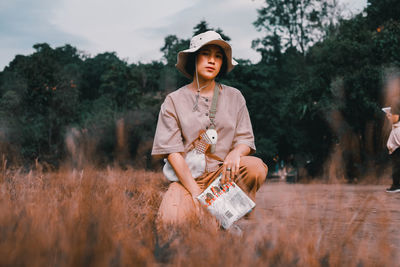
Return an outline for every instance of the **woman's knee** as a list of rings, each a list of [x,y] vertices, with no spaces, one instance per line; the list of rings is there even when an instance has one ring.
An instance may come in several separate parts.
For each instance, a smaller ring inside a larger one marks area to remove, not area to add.
[[[245,168],[249,176],[256,178],[263,181],[265,180],[268,173],[268,168],[266,164],[259,158],[252,156],[245,156],[241,158],[241,162],[240,165]]]
[[[194,205],[190,193],[179,183],[175,182],[171,183],[166,193],[165,193],[158,211],[158,219],[166,223],[179,223],[184,222],[187,218],[192,212],[194,208]]]

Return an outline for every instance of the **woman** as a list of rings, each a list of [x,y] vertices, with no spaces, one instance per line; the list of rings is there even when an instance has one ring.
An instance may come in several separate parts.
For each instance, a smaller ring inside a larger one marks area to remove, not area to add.
[[[215,79],[231,71],[237,63],[232,57],[231,46],[221,38],[219,34],[213,31],[208,31],[193,37],[190,43],[190,48],[178,53],[177,69],[187,77],[193,79],[191,83],[173,92],[167,96],[161,107],[153,146],[152,155],[166,157],[178,177],[179,181],[171,183],[163,198],[159,211],[159,219],[165,223],[181,223],[186,221],[195,214],[197,202],[196,198],[222,171],[222,182],[233,180],[254,200],[256,192],[265,180],[267,173],[267,166],[259,159],[248,155],[255,151],[254,138],[251,124],[245,101],[240,91],[234,88],[216,83]],[[203,174],[198,177],[194,178],[185,159],[186,153],[193,147],[192,142],[199,138],[199,132],[209,129],[215,129],[218,135],[217,142],[214,149],[208,149],[206,153],[206,166]],[[212,108],[214,101],[216,105],[216,113]]]

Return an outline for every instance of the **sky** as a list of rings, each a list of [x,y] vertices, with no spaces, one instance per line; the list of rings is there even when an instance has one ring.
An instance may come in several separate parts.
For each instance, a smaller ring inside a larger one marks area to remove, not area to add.
[[[69,44],[91,56],[105,52],[116,52],[119,58],[123,59],[130,63],[146,63],[162,58],[161,48],[167,35],[173,34],[185,39],[192,36],[194,26],[202,20],[206,20],[211,28],[221,28],[230,38],[235,58],[249,59],[254,63],[260,59],[260,55],[250,47],[252,40],[262,37],[262,33],[258,32],[252,24],[257,19],[257,9],[263,6],[263,0],[139,0],[4,0],[0,0],[0,71],[18,54],[27,55],[34,52],[33,45],[37,43],[49,43],[53,48]],[[339,0],[345,13],[349,15],[361,12],[367,4],[367,0]]]

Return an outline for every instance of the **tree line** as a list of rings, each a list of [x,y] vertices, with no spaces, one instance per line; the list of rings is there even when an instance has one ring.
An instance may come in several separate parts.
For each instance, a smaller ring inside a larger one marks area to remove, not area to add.
[[[396,74],[400,65],[400,3],[394,0],[368,0],[368,5],[363,12],[348,19],[341,18],[335,1],[307,0],[285,1],[265,0],[264,6],[259,9],[254,24],[263,37],[253,41],[252,45],[261,55],[261,59],[257,64],[245,59],[238,59],[239,65],[228,75],[219,81],[241,90],[246,99],[256,138],[257,154],[272,167],[277,156],[285,160],[307,168],[308,174],[317,176],[323,172],[324,165],[336,153],[344,164],[346,177],[350,179],[361,176],[386,160],[386,153],[384,149],[385,133],[381,130],[386,127],[383,113],[380,109],[384,105],[383,90],[387,76]],[[26,164],[36,159],[57,166],[71,154],[66,140],[71,140],[77,147],[85,145],[90,150],[93,163],[101,165],[117,161],[121,164],[149,168],[157,168],[157,162],[152,161],[150,153],[159,108],[167,94],[190,81],[181,75],[175,68],[177,52],[188,47],[190,38],[181,38],[176,35],[167,35],[160,49],[164,57],[150,63],[137,63],[129,64],[112,52],[89,56],[70,45],[54,48],[45,43],[34,44],[35,52],[28,56],[17,55],[0,74],[0,149],[10,162],[17,164]],[[193,27],[193,35],[211,29],[220,33],[228,42],[231,38],[219,28],[213,28],[204,20]]]

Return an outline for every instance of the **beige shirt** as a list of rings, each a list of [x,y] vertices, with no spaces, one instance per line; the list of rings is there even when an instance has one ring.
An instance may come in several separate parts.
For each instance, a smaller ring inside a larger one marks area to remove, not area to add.
[[[196,93],[192,91],[186,86],[168,94],[161,108],[158,119],[157,127],[153,144],[152,155],[160,155],[166,157],[168,154],[176,152],[183,152],[187,153],[191,146],[191,143],[198,137],[200,130],[205,130],[210,126],[209,111],[211,106],[212,98],[208,98],[200,96],[198,106],[198,110],[194,111]],[[245,100],[240,91],[232,87],[222,85],[218,99],[217,106],[217,110],[215,118],[216,130],[218,134],[218,140],[216,146],[215,154],[223,160],[231,150],[239,144],[244,144],[251,148],[251,153],[255,151],[254,137],[251,123]],[[215,171],[218,167],[220,162],[214,159],[207,157],[207,172]]]
[[[391,154],[397,149],[400,147],[400,122],[398,122],[392,125],[392,130],[388,139],[387,143],[387,147],[389,151],[389,154]]]

